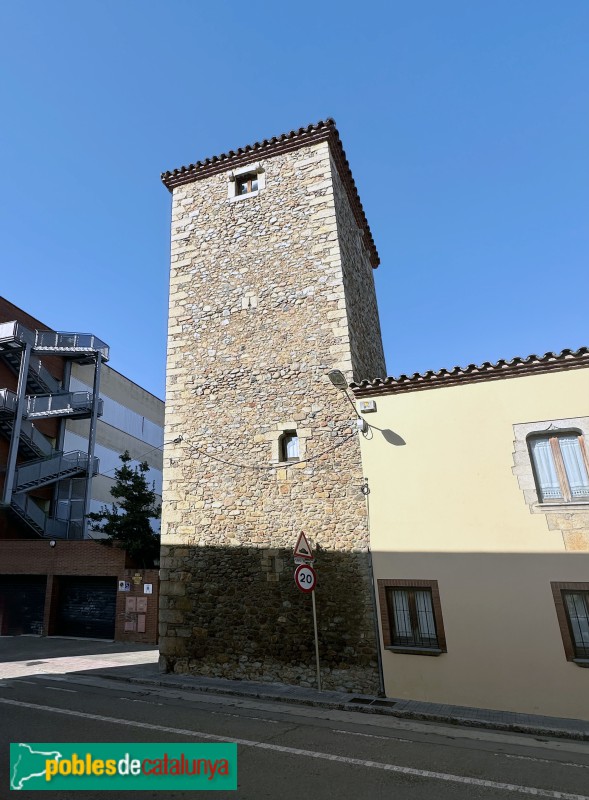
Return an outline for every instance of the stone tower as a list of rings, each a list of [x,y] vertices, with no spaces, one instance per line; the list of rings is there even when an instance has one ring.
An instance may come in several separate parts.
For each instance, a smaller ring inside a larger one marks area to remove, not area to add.
[[[323,687],[375,693],[379,685],[366,504],[361,489],[363,475],[354,414],[344,394],[333,387],[325,375],[335,367],[356,381],[386,375],[372,271],[378,264],[378,256],[334,121],[329,120],[164,174],[161,179],[173,194],[166,421],[161,574],[161,664],[162,670],[315,685],[313,628],[310,596],[299,593],[293,582],[293,547],[301,529],[315,546],[318,581],[316,596]]]

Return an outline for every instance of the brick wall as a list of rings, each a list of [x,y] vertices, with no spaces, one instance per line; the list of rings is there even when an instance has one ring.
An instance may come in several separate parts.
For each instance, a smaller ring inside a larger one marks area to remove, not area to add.
[[[115,640],[157,644],[158,606],[158,594],[159,584],[158,571],[129,568],[126,563],[125,552],[115,547],[109,547],[90,541],[56,541],[55,547],[51,547],[49,540],[13,540],[0,541],[0,575],[47,575],[47,586],[45,606],[44,632],[51,634],[56,615],[59,576],[110,576],[119,581],[128,581],[131,585],[131,592],[117,592]],[[145,616],[145,631],[133,630],[125,629],[125,623],[137,622],[137,612],[126,612],[126,597],[145,598],[147,605]],[[153,591],[152,595],[144,595],[143,588],[144,583],[152,583]],[[140,581],[133,582],[137,575]]]

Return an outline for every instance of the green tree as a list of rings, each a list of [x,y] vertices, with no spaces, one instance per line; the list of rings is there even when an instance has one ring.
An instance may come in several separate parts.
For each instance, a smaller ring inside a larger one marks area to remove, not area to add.
[[[159,558],[160,539],[152,530],[150,520],[160,518],[161,506],[156,503],[155,485],[149,486],[145,477],[150,467],[146,461],[133,468],[129,464],[132,460],[127,450],[119,457],[123,465],[114,471],[115,482],[110,491],[114,501],[112,506],[103,506],[99,512],[90,513],[88,517],[92,522],[91,529],[106,534],[106,538],[98,540],[107,545],[116,545],[124,549],[132,559],[145,568],[154,566],[154,560]]]

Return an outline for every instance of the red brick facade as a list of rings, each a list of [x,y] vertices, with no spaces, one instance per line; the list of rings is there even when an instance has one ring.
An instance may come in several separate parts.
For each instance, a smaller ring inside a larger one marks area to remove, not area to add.
[[[57,540],[52,548],[48,539],[38,541],[24,540],[0,540],[0,572],[2,576],[35,575],[47,576],[43,630],[44,635],[53,635],[58,602],[59,580],[61,576],[108,576],[130,583],[130,591],[117,591],[115,633],[115,641],[155,644],[158,639],[158,597],[159,581],[157,569],[142,570],[129,567],[126,562],[125,552],[115,547],[108,547],[92,541],[69,541]],[[152,594],[144,594],[144,584],[152,584]],[[128,605],[135,605],[135,610],[128,609]],[[128,604],[128,598],[136,601]],[[141,601],[137,610],[137,600]]]

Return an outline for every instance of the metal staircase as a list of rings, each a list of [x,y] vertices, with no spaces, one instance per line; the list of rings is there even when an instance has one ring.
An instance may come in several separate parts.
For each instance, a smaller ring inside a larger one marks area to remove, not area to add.
[[[100,365],[109,358],[109,347],[94,335],[48,331],[32,331],[17,321],[0,324],[0,358],[19,378],[18,390],[0,389],[0,433],[10,441],[10,450],[1,505],[7,507],[39,535],[57,538],[83,538],[84,522],[51,518],[28,492],[78,476],[87,476],[87,488],[84,506],[87,513],[90,497],[89,482],[98,471],[98,459],[93,456],[97,418],[102,414],[103,402],[98,396]],[[55,449],[52,442],[35,427],[35,420],[60,419],[64,425],[66,419],[90,419],[89,453],[74,451],[66,453]],[[95,364],[94,391],[69,392],[69,368],[65,370],[66,386],[62,385],[45,367],[41,359],[46,356],[58,356],[66,362],[81,364]]]
[[[29,370],[27,376],[27,393],[32,394],[57,393],[61,391],[61,384],[43,365],[40,358],[31,357],[29,364]],[[2,355],[5,362],[11,369],[15,375],[19,375],[21,360],[21,352],[17,350],[7,350],[3,351]]]
[[[13,492],[18,493],[29,491],[34,488],[38,488],[65,478],[87,473],[92,476],[98,473],[98,459],[94,458],[89,468],[88,454],[78,451],[72,451],[67,453],[55,452],[50,457],[30,462],[18,467],[16,471]]]

